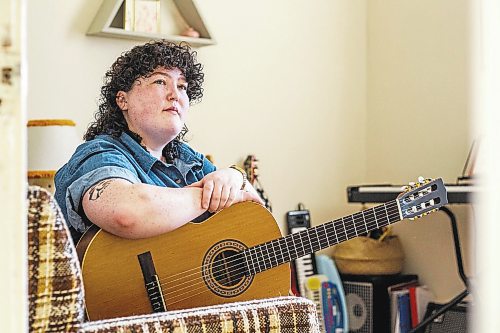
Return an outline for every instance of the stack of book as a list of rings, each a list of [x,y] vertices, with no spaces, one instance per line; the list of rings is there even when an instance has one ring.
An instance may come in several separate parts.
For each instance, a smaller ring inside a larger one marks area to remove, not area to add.
[[[434,300],[434,296],[427,286],[418,284],[418,280],[414,280],[406,283],[390,286],[388,289],[390,299],[391,317],[391,329],[392,333],[406,333],[416,326],[423,320],[428,303]]]

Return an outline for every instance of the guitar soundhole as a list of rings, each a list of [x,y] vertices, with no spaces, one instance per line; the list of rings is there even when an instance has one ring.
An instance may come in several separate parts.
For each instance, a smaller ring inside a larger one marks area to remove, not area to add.
[[[231,250],[227,250],[222,252],[216,256],[213,265],[212,269],[214,278],[220,284],[226,287],[230,287],[235,285],[239,283],[245,275],[246,269],[240,253]]]
[[[202,265],[202,271],[203,279],[207,287],[214,293],[222,297],[233,297],[241,294],[249,287],[253,279],[253,275],[248,274],[247,270],[247,266],[242,252],[248,248],[244,244],[236,240],[224,240],[212,246],[205,255]]]

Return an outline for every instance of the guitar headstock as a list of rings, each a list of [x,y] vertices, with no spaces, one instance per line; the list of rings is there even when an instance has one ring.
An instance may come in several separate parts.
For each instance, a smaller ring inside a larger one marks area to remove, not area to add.
[[[247,174],[250,184],[254,184],[258,175],[258,161],[254,155],[248,155],[244,162],[244,168]]]
[[[258,162],[257,158],[253,155],[248,155],[244,162],[244,169],[247,174],[248,180],[249,182],[255,189],[264,202],[265,207],[272,212],[271,204],[269,200],[265,194],[263,189],[258,178],[259,175],[257,162]]]
[[[398,197],[399,204],[401,209],[402,217],[405,218],[412,219],[419,218],[432,212],[437,210],[441,207],[448,203],[446,189],[442,179],[440,178],[434,180],[419,178],[419,181],[415,183],[411,183],[402,194]]]

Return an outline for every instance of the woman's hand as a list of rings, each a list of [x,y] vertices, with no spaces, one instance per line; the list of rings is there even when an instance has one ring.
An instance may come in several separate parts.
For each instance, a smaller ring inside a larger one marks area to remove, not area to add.
[[[240,190],[243,183],[243,175],[238,171],[231,168],[217,170],[207,175],[200,181],[188,185],[188,187],[198,187],[203,189],[202,194],[202,208],[207,210],[213,213],[219,211],[232,205],[232,204],[244,201],[252,201],[263,204],[263,201],[251,185],[247,183],[244,190]]]

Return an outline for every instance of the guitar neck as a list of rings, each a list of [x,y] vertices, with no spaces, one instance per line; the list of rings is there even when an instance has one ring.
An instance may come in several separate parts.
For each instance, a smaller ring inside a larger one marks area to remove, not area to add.
[[[248,249],[243,252],[243,258],[246,262],[247,270],[249,274],[255,274],[294,260],[301,257],[318,251],[359,236],[364,235],[371,231],[394,223],[403,220],[397,200],[392,200],[384,204],[335,220],[274,240],[253,247]]]

